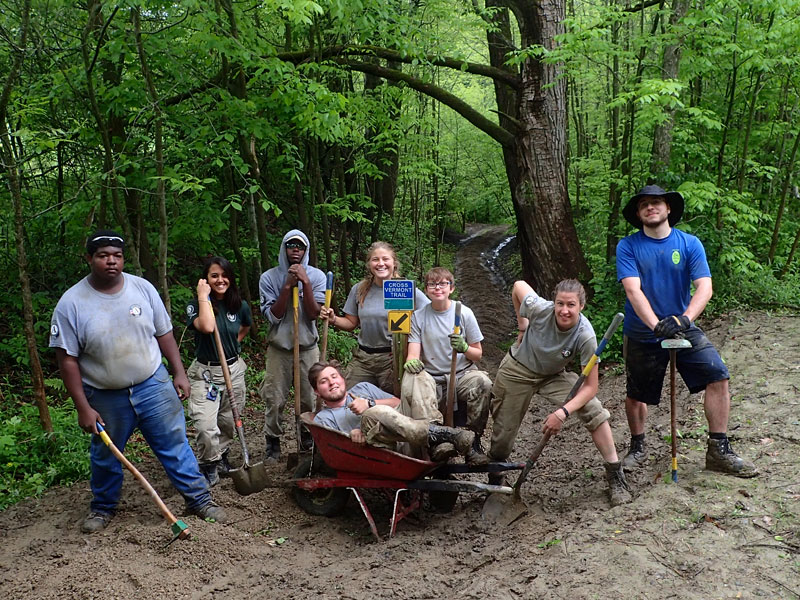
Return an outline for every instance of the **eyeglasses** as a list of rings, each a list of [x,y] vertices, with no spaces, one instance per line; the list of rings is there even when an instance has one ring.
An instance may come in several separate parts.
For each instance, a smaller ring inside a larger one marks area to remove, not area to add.
[[[300,242],[290,241],[285,244],[286,248],[289,249],[301,249],[305,250],[306,246]]]
[[[447,288],[453,284],[453,282],[445,281],[434,282],[428,282],[425,286],[429,289],[442,289]]]

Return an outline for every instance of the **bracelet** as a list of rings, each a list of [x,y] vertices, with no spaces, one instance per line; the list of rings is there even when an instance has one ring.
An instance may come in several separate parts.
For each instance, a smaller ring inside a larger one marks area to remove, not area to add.
[[[570,415],[569,411],[567,410],[565,406],[562,406],[561,409],[564,413],[565,415],[565,419],[569,417]]]
[[[335,327],[336,325],[337,315],[334,315],[333,320],[331,324]]]

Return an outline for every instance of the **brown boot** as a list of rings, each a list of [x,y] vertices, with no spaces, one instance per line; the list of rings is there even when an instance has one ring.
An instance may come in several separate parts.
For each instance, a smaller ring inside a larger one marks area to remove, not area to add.
[[[609,487],[609,499],[612,507],[631,502],[632,498],[629,487],[626,481],[621,461],[617,461],[616,463],[605,463],[606,476]]]
[[[722,439],[708,439],[708,444],[706,458],[706,469],[709,470],[730,474],[738,477],[747,478],[753,477],[758,475],[758,471],[753,463],[738,456],[731,447],[727,437]]]

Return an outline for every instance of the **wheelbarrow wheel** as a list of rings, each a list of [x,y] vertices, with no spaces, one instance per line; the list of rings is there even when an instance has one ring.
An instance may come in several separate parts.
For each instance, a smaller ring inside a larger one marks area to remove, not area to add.
[[[317,516],[333,516],[341,512],[347,503],[349,496],[349,490],[345,488],[323,488],[316,490],[308,490],[293,486],[291,493],[294,500],[305,512]],[[314,477],[335,477],[335,472],[331,469],[317,456],[308,456],[302,458],[294,473],[294,478],[298,479]]]

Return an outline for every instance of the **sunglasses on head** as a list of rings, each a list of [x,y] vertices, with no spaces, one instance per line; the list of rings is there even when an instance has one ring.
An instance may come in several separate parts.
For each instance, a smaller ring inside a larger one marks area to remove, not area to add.
[[[300,249],[304,249],[307,247],[301,242],[295,241],[291,241],[286,243],[286,248],[295,249],[299,248]]]

